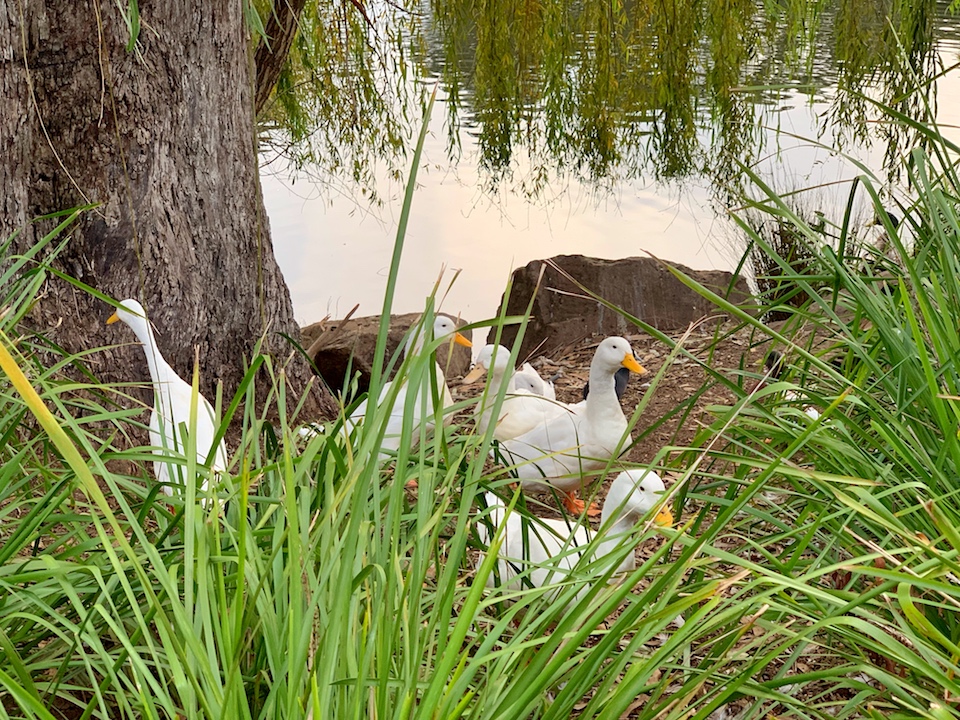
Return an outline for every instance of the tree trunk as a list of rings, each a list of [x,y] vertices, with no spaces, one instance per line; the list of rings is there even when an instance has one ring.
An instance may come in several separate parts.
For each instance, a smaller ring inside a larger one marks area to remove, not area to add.
[[[307,0],[277,0],[265,28],[266,40],[261,39],[255,53],[256,75],[255,110],[259,114],[266,104],[278,79],[297,32],[297,23]]]
[[[135,50],[126,50],[130,35],[119,7],[127,2],[45,2],[41,0],[0,0],[0,185],[3,193],[0,232],[5,237],[22,228],[17,249],[29,248],[51,225],[30,223],[36,216],[88,203],[100,203],[82,218],[56,265],[65,272],[115,298],[140,298],[155,326],[161,353],[184,378],[191,378],[195,347],[200,347],[202,391],[211,399],[219,380],[231,396],[260,337],[280,364],[291,352],[280,333],[299,338],[289,294],[274,257],[259,182],[253,95],[256,79],[241,0],[139,0],[141,28]],[[34,314],[37,329],[71,351],[134,341],[123,326],[103,324],[113,309],[64,282],[53,281]],[[91,366],[105,381],[130,381],[148,378],[141,348],[130,345],[92,357]],[[302,390],[311,374],[306,364],[297,357],[287,366],[287,379],[296,392]],[[332,411],[330,394],[319,390],[310,402],[315,415]]]

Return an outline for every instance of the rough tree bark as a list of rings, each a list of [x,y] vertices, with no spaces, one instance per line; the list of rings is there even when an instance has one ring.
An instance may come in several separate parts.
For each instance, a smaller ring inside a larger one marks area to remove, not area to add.
[[[266,40],[261,39],[256,50],[255,58],[256,72],[255,112],[259,113],[265,106],[279,77],[297,32],[297,23],[307,0],[278,0],[265,27]]]
[[[290,349],[278,333],[299,336],[288,291],[275,260],[259,183],[254,108],[256,74],[241,0],[139,0],[141,30],[135,51],[125,49],[130,37],[119,3],[92,0],[77,3],[36,0],[0,0],[0,235],[23,229],[18,248],[30,246],[50,225],[29,223],[38,215],[93,202],[101,204],[82,218],[58,264],[61,269],[117,299],[140,298],[157,330],[163,356],[187,379],[192,371],[195,345],[200,349],[203,392],[210,398],[219,379],[231,395],[242,376],[243,363],[262,335],[276,357],[286,359]],[[109,307],[64,282],[53,282],[34,313],[39,329],[71,351],[133,340],[120,326],[104,326]],[[140,348],[131,346],[103,353],[94,369],[106,381],[132,381],[148,377]],[[307,364],[295,359],[286,370],[293,388],[303,388],[310,375]],[[318,414],[334,408],[328,394],[317,394],[311,405]]]

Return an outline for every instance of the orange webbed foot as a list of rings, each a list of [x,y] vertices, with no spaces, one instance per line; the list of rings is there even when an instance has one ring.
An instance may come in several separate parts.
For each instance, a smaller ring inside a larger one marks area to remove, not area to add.
[[[591,503],[588,508],[585,502],[577,496],[575,492],[564,493],[563,506],[573,514],[578,515],[586,512],[588,517],[596,517],[600,515],[600,509],[595,503]]]

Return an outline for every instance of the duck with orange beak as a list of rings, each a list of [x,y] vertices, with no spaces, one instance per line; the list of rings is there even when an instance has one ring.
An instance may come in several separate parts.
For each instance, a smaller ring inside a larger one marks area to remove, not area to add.
[[[204,466],[197,491],[205,507],[210,501],[208,494],[208,477],[226,471],[228,462],[226,447],[222,438],[214,445],[218,427],[213,408],[203,395],[197,394],[195,406],[192,386],[181,378],[161,355],[145,310],[139,302],[133,299],[126,299],[120,303],[116,312],[106,321],[108,325],[119,321],[131,328],[144,349],[154,392],[154,403],[149,422],[149,434],[153,452],[159,457],[154,463],[154,472],[163,492],[168,495],[181,494],[186,483],[185,465],[172,459],[182,455],[188,446],[186,433],[195,434],[197,467]]]
[[[518,511],[508,512],[503,502],[493,492],[485,495],[486,506],[490,509],[488,518],[477,521],[481,542],[487,547],[498,530],[502,528],[497,573],[490,573],[485,583],[491,588],[498,582],[506,588],[520,590],[524,583],[517,576],[521,572],[532,587],[541,587],[580,577],[586,572],[600,577],[617,564],[611,580],[637,569],[634,551],[623,553],[618,551],[638,523],[648,517],[648,523],[667,528],[673,524],[673,515],[664,504],[665,485],[659,475],[651,470],[633,469],[619,473],[613,482],[604,502],[600,527],[596,533],[587,523],[572,526],[567,520],[527,518]],[[576,569],[585,554],[592,570]],[[590,589],[585,585],[577,595],[577,601]]]
[[[419,435],[421,420],[427,428],[433,428],[431,419],[435,414],[433,402],[434,394],[431,388],[417,387],[415,393],[407,392],[406,377],[385,382],[381,388],[376,407],[368,410],[368,399],[359,404],[347,420],[347,429],[351,430],[365,421],[369,414],[376,423],[382,418],[387,424],[380,446],[379,456],[381,460],[387,460],[400,448],[404,417],[409,412],[412,416],[413,437],[414,443]],[[471,347],[472,343],[458,330],[454,320],[444,315],[437,315],[432,325],[427,328],[415,325],[403,355],[422,353],[427,343],[426,330],[432,329],[431,338],[435,340],[446,339],[450,342],[465,347]],[[435,361],[433,378],[428,378],[436,383],[441,411],[454,403],[442,370]],[[397,381],[401,386],[394,392],[393,386]],[[451,416],[447,415],[443,422],[448,422]]]
[[[634,356],[630,343],[623,338],[613,336],[600,343],[590,365],[590,392],[584,402],[566,406],[565,411],[547,420],[528,432],[502,443],[503,456],[511,465],[524,489],[541,491],[552,487],[564,493],[564,506],[573,513],[584,512],[584,502],[576,496],[587,478],[611,466],[630,443],[629,427],[617,396],[614,376],[621,367],[641,376],[646,372]],[[601,514],[599,508],[592,504],[586,511],[592,516]]]

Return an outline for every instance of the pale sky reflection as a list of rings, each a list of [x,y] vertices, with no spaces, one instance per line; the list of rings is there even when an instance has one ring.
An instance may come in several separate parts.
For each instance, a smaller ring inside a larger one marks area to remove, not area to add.
[[[442,267],[463,269],[442,308],[472,321],[494,316],[511,269],[535,259],[574,253],[610,258],[650,254],[698,269],[734,269],[742,251],[738,231],[725,217],[717,217],[704,181],[688,181],[684,186],[629,183],[616,195],[598,199],[577,185],[545,209],[504,192],[495,203],[475,188],[478,175],[472,138],[463,132],[464,154],[454,172],[447,168],[442,106],[436,107],[407,232],[393,312],[421,311]],[[369,211],[350,197],[324,195],[306,178],[291,185],[285,174],[272,167],[262,172],[262,183],[277,257],[291,291],[297,318],[304,325],[327,316],[339,318],[359,302],[359,315],[378,314],[381,309],[403,195],[403,187],[382,185],[385,207]],[[770,148],[780,148],[759,164],[759,172],[782,192],[854,178],[858,169],[828,151],[783,136]],[[806,95],[787,96],[779,117],[781,129],[813,139],[820,105],[809,106]],[[940,81],[938,120],[946,124],[960,126],[960,95],[955,72]],[[846,202],[847,186],[816,190],[826,205]],[[879,173],[883,149],[876,146],[859,158]],[[943,49],[945,65],[956,61],[956,49]],[[943,133],[952,139],[960,137],[953,127]]]

